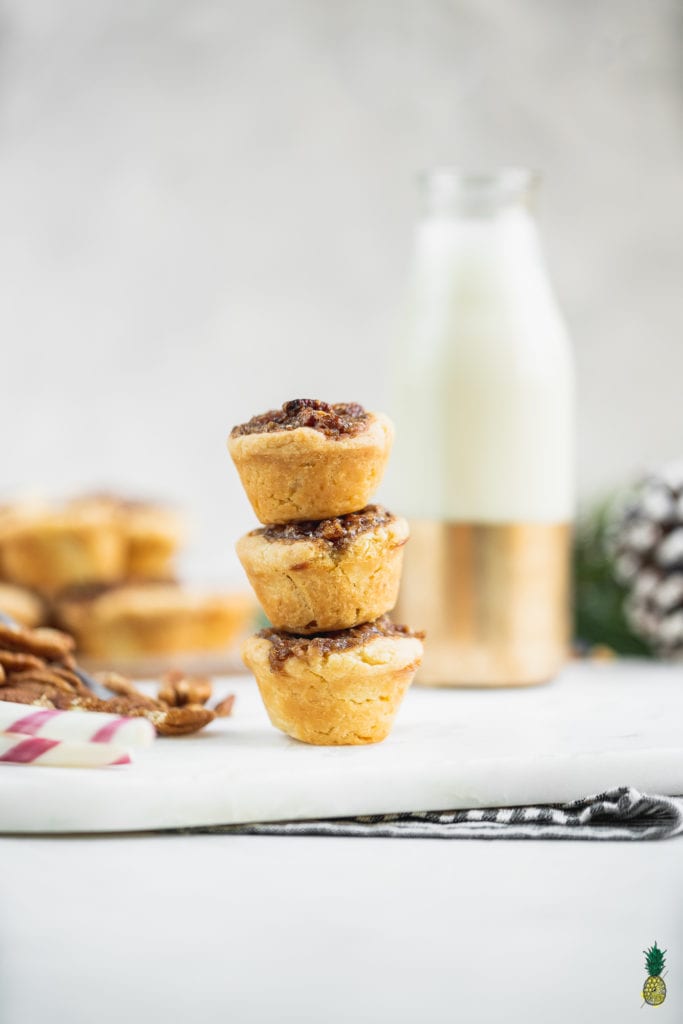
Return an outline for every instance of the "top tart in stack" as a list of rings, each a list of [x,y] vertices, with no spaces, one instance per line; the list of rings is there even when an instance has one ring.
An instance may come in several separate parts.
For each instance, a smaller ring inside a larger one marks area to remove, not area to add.
[[[228,441],[229,450],[257,518],[265,525],[336,517],[364,508],[380,483],[393,444],[393,426],[386,416],[368,411],[356,403],[331,404],[311,399],[299,399],[285,403],[281,410],[269,411],[233,428]]]

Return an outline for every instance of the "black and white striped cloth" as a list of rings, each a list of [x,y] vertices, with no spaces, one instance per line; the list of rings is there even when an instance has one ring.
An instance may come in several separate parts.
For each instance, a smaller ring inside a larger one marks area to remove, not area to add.
[[[566,804],[508,808],[401,813],[326,820],[293,821],[224,826],[210,826],[186,831],[242,834],[455,839],[547,839],[614,840],[649,840],[667,838],[683,833],[683,798],[641,793],[631,787],[622,787]]]

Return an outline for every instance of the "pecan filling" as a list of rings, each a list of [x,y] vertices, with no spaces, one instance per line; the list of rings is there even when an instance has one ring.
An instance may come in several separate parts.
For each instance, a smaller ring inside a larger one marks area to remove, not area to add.
[[[291,542],[303,540],[321,540],[336,549],[344,549],[359,535],[388,524],[397,518],[380,505],[369,505],[360,511],[319,521],[290,522],[271,526],[252,531],[253,535],[260,536],[269,541],[280,541]]]
[[[344,403],[330,404],[312,399],[298,399],[284,403],[281,410],[274,410],[252,417],[248,422],[235,426],[230,433],[234,437],[244,435],[294,430],[303,427],[310,427],[331,438],[349,437],[358,434],[367,427],[369,415],[361,405],[354,403]]]
[[[269,640],[271,647],[269,654],[270,665],[273,671],[281,670],[288,658],[305,656],[309,651],[314,650],[322,655],[341,652],[362,645],[380,637],[407,638],[423,639],[425,634],[419,631],[412,631],[409,627],[395,624],[385,615],[376,620],[341,631],[323,632],[305,637],[294,635],[271,628],[261,630],[257,635],[262,638]]]

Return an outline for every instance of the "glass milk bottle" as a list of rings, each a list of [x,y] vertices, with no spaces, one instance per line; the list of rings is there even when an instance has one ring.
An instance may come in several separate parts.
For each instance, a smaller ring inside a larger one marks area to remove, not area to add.
[[[412,521],[400,597],[394,618],[428,630],[424,663],[416,681],[428,684],[490,686],[538,684],[551,679],[566,658],[569,617],[570,524],[573,512],[573,366],[567,335],[545,269],[536,227],[529,205],[536,182],[533,173],[515,168],[490,175],[464,175],[449,168],[427,173],[422,182],[424,210],[418,226],[409,325],[396,360],[391,412],[397,426],[392,501]]]

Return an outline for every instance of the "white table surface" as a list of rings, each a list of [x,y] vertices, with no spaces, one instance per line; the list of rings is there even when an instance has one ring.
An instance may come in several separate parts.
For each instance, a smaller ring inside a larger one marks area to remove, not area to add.
[[[0,839],[0,1024],[111,1024],[146,1022],[229,1024],[288,1021],[334,1024],[345,1022],[453,1022],[550,1021],[554,1024],[645,1021],[652,1008],[641,1008],[642,950],[656,940],[668,950],[667,1001],[657,1010],[658,1020],[683,1020],[683,843],[680,839],[653,843],[507,842],[133,834],[109,837],[8,837]]]
[[[641,950],[656,940],[669,950],[668,996],[656,1019],[679,1022],[683,1016],[683,841],[651,843],[503,842],[164,835],[136,837],[0,840],[0,1020],[5,1024],[113,1024],[145,1022],[220,1024],[383,1022],[397,1024],[524,1021],[575,1024],[645,1022],[651,1008],[640,1009],[639,991],[644,979]]]

